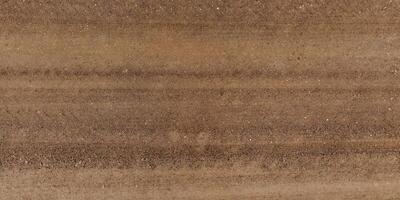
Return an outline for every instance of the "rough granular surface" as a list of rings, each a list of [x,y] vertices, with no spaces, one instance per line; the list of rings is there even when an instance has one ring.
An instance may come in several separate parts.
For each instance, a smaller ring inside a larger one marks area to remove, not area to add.
[[[171,1],[145,0],[0,0],[0,199],[14,200],[83,199],[91,200],[104,199],[126,200],[137,199],[323,199],[331,200],[346,199],[400,199],[400,59],[400,1],[394,0],[306,0],[177,0]]]

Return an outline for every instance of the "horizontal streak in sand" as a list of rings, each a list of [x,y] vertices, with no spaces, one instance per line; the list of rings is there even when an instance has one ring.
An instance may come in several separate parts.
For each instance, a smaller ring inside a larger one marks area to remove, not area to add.
[[[83,168],[148,168],[153,169],[158,167],[165,168],[180,168],[184,167],[195,168],[218,165],[222,163],[227,167],[236,162],[244,162],[248,164],[252,162],[258,163],[256,168],[262,167],[269,164],[268,161],[277,161],[281,162],[286,159],[287,162],[317,158],[341,157],[345,158],[348,156],[360,154],[377,155],[392,155],[400,153],[400,142],[396,140],[377,140],[373,141],[349,141],[345,142],[337,141],[323,141],[291,143],[252,144],[234,145],[176,145],[161,144],[156,146],[107,143],[95,144],[59,144],[43,143],[5,144],[1,145],[1,152],[0,157],[2,168]]]

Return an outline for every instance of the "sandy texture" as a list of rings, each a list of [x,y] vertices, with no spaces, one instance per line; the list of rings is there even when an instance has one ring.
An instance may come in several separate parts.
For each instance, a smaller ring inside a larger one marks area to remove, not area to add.
[[[0,199],[117,199],[351,199],[400,199],[400,113],[400,70],[399,1],[392,0],[362,1],[277,1],[200,1],[56,0],[52,1],[32,0],[1,0],[0,5]]]

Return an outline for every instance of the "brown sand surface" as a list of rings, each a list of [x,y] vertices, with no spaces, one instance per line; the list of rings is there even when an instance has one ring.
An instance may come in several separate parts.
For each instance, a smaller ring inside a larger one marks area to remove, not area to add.
[[[311,0],[246,0],[206,1],[184,0],[167,1],[153,0],[0,0],[0,199],[117,199],[360,199],[400,199],[400,49],[400,2],[395,0],[356,1],[336,0],[329,1]]]

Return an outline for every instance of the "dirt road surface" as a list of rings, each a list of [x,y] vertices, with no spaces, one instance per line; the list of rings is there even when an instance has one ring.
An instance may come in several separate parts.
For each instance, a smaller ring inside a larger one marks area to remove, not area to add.
[[[325,199],[400,199],[400,193],[400,78],[400,2],[391,0],[365,1],[294,1],[290,0],[254,1],[159,1],[97,0],[13,1],[1,0],[0,5],[0,199],[32,199],[36,200],[59,199]]]

